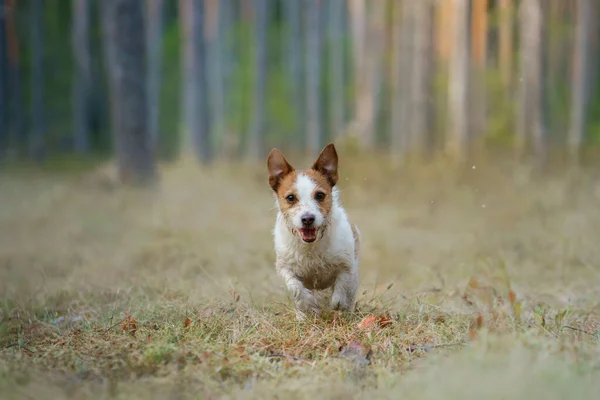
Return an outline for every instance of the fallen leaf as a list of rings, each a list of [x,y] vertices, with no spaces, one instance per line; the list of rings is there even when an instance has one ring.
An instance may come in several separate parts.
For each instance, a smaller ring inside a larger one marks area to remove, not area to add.
[[[378,320],[378,324],[380,328],[384,328],[389,326],[393,323],[392,322],[391,318],[387,315],[383,316],[379,316]]]
[[[192,325],[192,320],[188,317],[184,320],[183,326],[187,328],[188,327]]]
[[[477,334],[475,330],[472,328],[470,328],[469,331],[469,338],[472,342],[473,341],[477,338]]]
[[[520,318],[522,306],[522,302],[516,302],[514,305],[514,315],[516,320],[520,322]]]
[[[470,282],[469,280],[468,286],[472,288],[479,288],[479,284],[476,278],[475,277],[471,277]]]
[[[122,330],[134,336],[137,330],[137,323],[133,317],[129,314],[125,313],[126,315],[125,319],[121,321],[121,324]]]
[[[545,327],[545,318],[543,314],[535,313],[534,316],[535,320],[537,324],[543,327]]]
[[[376,327],[383,328],[390,326],[393,323],[389,315],[385,315],[379,316],[369,315],[360,322],[358,326],[359,329],[371,329]]]
[[[512,290],[510,290],[508,294],[511,305],[514,305],[516,301],[516,295],[514,291]]]
[[[475,327],[480,330],[483,325],[483,314],[482,316],[480,312],[478,315],[477,313],[477,318],[475,320]]]
[[[373,327],[377,321],[377,319],[375,316],[371,315],[370,315],[366,317],[359,323],[359,329],[368,329]]]
[[[555,316],[555,324],[557,329],[561,329],[562,327],[563,320],[567,312],[567,310],[566,309],[559,313]]]

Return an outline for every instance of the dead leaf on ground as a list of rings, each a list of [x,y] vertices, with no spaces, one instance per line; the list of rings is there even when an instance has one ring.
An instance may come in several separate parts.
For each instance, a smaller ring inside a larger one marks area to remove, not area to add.
[[[187,328],[188,327],[192,325],[192,320],[188,317],[186,317],[185,322],[184,320],[183,326]]]
[[[512,290],[510,290],[508,294],[511,306],[512,305],[514,305],[516,301],[516,295],[514,291]]]
[[[477,338],[477,332],[472,328],[470,328],[469,331],[469,338],[472,342],[473,341]]]
[[[126,315],[125,319],[121,321],[121,324],[122,330],[128,333],[133,336],[134,336],[137,330],[137,323],[133,317],[130,314],[126,313]]]
[[[471,277],[470,282],[469,280],[468,286],[472,288],[479,288],[479,284],[476,278],[475,277]]]
[[[369,315],[360,322],[358,326],[359,329],[371,329],[376,327],[383,328],[390,326],[393,323],[390,317],[386,315],[380,316]]]

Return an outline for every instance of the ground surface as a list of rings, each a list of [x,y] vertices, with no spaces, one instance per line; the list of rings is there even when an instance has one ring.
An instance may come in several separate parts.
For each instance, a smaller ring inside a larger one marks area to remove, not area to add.
[[[345,160],[341,172],[342,201],[362,232],[361,287],[358,310],[353,316],[326,312],[316,321],[297,323],[281,283],[274,273],[271,228],[275,213],[263,168],[219,167],[205,172],[187,162],[162,169],[162,185],[150,193],[114,188],[102,170],[80,174],[16,170],[0,173],[0,393],[2,398],[379,398],[547,398],[595,398],[600,389],[600,180],[588,172],[535,179],[529,169],[477,165],[459,178],[439,166],[408,176],[367,160]]]

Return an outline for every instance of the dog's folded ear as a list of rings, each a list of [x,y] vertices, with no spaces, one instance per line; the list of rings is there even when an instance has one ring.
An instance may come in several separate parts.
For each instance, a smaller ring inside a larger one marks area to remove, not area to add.
[[[272,189],[276,191],[282,179],[290,173],[294,171],[294,168],[290,165],[285,157],[281,151],[275,148],[274,147],[269,154],[267,163],[268,167],[269,177],[269,183]]]
[[[317,171],[326,177],[329,183],[333,187],[337,183],[338,179],[338,156],[334,144],[330,142],[321,152],[317,160],[314,164],[312,168],[313,170]]]

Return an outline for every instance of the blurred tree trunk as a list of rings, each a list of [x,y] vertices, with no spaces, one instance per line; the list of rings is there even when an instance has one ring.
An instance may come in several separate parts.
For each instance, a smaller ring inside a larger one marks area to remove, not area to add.
[[[119,119],[122,111],[117,107],[117,102],[115,98],[117,91],[116,85],[117,80],[113,79],[111,75],[115,69],[116,59],[116,40],[114,37],[115,32],[113,14],[112,10],[115,6],[112,0],[99,3],[99,7],[103,36],[103,43],[105,66],[108,73],[108,97],[110,121],[110,131],[113,137],[116,137],[116,133],[119,128]]]
[[[31,106],[31,134],[29,142],[29,155],[36,160],[41,160],[45,154],[45,135],[44,100],[44,38],[43,0],[32,0],[30,4],[31,10],[31,38],[32,42],[31,47]]]
[[[162,76],[162,45],[164,18],[164,0],[146,0],[146,19],[147,23],[146,40],[148,59],[147,63],[148,67],[147,83],[148,97],[148,128],[153,152],[155,152],[158,145],[160,132],[160,99]]]
[[[74,132],[74,147],[76,152],[82,154],[88,153],[90,145],[90,122],[91,90],[92,86],[91,77],[90,44],[90,5],[89,0],[73,0],[72,31],[72,42],[75,64],[75,68],[73,88],[73,104],[74,118],[73,122]]]
[[[449,33],[451,38],[451,50],[449,62],[448,114],[449,119],[447,136],[446,141],[446,151],[449,156],[460,162],[464,160],[468,142],[467,125],[467,96],[468,74],[468,0],[453,0],[452,7],[452,18],[451,29]]]
[[[427,148],[430,125],[431,108],[430,104],[432,73],[431,47],[432,43],[432,13],[430,0],[422,0],[412,3],[412,18],[413,22],[412,51],[410,55],[412,66],[412,73],[410,79],[410,106],[411,124],[406,128],[410,130],[410,147],[416,157],[421,158]]]
[[[306,103],[304,93],[305,88],[302,58],[303,52],[303,32],[301,20],[302,10],[300,1],[284,1],[285,13],[289,28],[288,39],[286,45],[288,48],[288,68],[292,84],[292,104],[294,105],[295,115],[294,143],[300,148],[304,146],[304,138],[306,130]]]
[[[307,129],[307,149],[310,155],[316,155],[320,149],[322,142],[322,110],[321,87],[321,66],[322,44],[321,24],[322,12],[322,0],[310,0],[307,8],[306,29],[307,41],[306,45],[307,79],[306,107],[308,124]]]
[[[220,73],[222,96],[223,118],[220,132],[222,133],[221,147],[220,152],[227,157],[233,157],[238,155],[240,150],[239,146],[240,140],[239,132],[233,129],[233,125],[229,123],[232,115],[232,84],[235,78],[233,74],[236,66],[235,36],[236,20],[236,0],[219,0],[219,7],[218,25],[219,45],[218,51],[221,72]]]
[[[7,112],[9,104],[8,99],[8,78],[8,61],[6,33],[6,21],[8,13],[2,12],[5,8],[4,0],[0,0],[0,161],[3,157],[8,145],[8,112]]]
[[[408,56],[406,52],[407,46],[408,33],[407,24],[409,19],[405,10],[407,4],[410,4],[411,0],[402,0],[393,3],[392,41],[393,45],[392,56],[392,70],[391,74],[392,88],[390,110],[391,115],[390,122],[390,149],[394,158],[395,162],[400,163],[404,161],[404,157],[406,150],[405,138],[407,125],[405,121],[407,114],[403,112],[405,106],[404,101],[406,90],[406,83],[409,75],[406,69]]]
[[[578,0],[577,3],[575,28],[576,32],[573,59],[574,66],[572,73],[571,96],[571,106],[570,125],[568,141],[569,151],[572,161],[579,162],[579,156],[585,135],[587,103],[587,88],[589,84],[589,75],[588,71],[590,50],[589,42],[592,13],[591,0]]]
[[[254,82],[252,112],[252,119],[247,145],[248,157],[256,159],[262,157],[265,149],[264,135],[265,125],[265,97],[267,73],[267,36],[268,14],[268,7],[267,0],[255,0],[254,39],[255,43],[254,47],[255,51],[254,60]]]
[[[354,112],[351,131],[362,141],[362,144],[368,146],[372,145],[372,127],[369,120],[372,116],[373,112],[373,100],[369,92],[367,65],[367,39],[367,5],[365,0],[349,0],[348,3],[350,13],[354,61]]]
[[[328,24],[329,30],[329,40],[330,58],[329,65],[330,97],[330,124],[333,138],[339,138],[343,135],[345,122],[345,97],[344,93],[345,85],[345,80],[344,43],[345,36],[344,31],[344,16],[345,0],[328,0],[329,10],[328,9],[329,18]]]
[[[107,8],[105,15],[111,23],[106,26],[111,29],[106,40],[113,40],[113,58],[109,64],[109,79],[113,82],[110,86],[113,91],[111,97],[115,104],[112,111],[118,110],[116,129],[114,133],[115,139],[119,176],[120,181],[125,184],[142,185],[153,182],[156,178],[155,163],[152,155],[151,140],[148,130],[147,101],[146,45],[143,3],[138,0],[104,0],[101,5]]]
[[[365,2],[365,0],[350,0],[349,4],[351,16],[354,48],[355,95],[354,119],[352,123],[352,130],[366,148],[371,148],[375,145],[377,116],[379,103],[379,93],[382,82],[382,76],[384,41],[385,23],[387,1]]]
[[[210,116],[207,77],[207,65],[204,29],[205,19],[205,5],[204,0],[180,0],[179,9],[183,34],[183,49],[182,54],[183,60],[182,64],[184,69],[182,83],[184,123],[188,134],[183,142],[191,146],[200,162],[206,164],[212,161],[213,156],[210,138]]]
[[[513,60],[513,39],[514,13],[513,0],[499,0],[500,15],[499,28],[499,65],[502,82],[505,88],[510,91],[512,86]]]
[[[520,83],[517,116],[518,114],[517,129],[517,153],[519,157],[523,155],[528,145],[528,138],[531,138],[534,153],[538,162],[543,163],[545,159],[545,138],[542,121],[542,71],[541,67],[542,53],[542,25],[540,0],[522,0],[519,12],[520,34]]]
[[[216,128],[215,137],[219,139],[223,137],[225,118],[224,97],[225,99],[223,80],[222,56],[223,40],[220,28],[224,3],[218,0],[207,0],[206,27],[206,34],[208,46],[208,56],[209,90],[211,101],[213,118],[211,118],[211,128]]]
[[[453,9],[453,0],[438,0],[436,4],[437,5],[436,20],[437,27],[436,34],[436,47],[437,55],[442,63],[448,62],[450,56],[452,43],[451,39],[451,35],[449,35],[452,25]]]
[[[6,6],[5,21],[5,26],[6,42],[8,53],[8,74],[7,78],[8,86],[3,90],[7,90],[5,99],[10,101],[5,104],[5,124],[8,120],[8,125],[9,131],[7,144],[11,151],[17,150],[26,141],[22,78],[22,73],[20,61],[19,42],[17,35],[15,20],[16,5],[14,0],[3,0]]]
[[[488,0],[472,0],[471,29],[471,52],[472,68],[471,79],[469,79],[470,86],[469,107],[470,122],[469,126],[470,138],[478,143],[481,136],[485,133],[486,117],[486,87],[487,47],[488,25],[487,19],[488,9]]]

